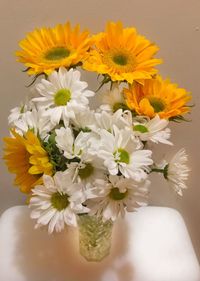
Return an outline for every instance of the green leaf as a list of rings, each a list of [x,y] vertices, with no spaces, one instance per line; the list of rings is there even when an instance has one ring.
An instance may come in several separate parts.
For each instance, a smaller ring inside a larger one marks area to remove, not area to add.
[[[178,115],[176,116],[171,117],[170,116],[169,121],[173,121],[174,122],[179,123],[183,121],[187,122],[191,122],[192,120],[187,119],[181,115]]]

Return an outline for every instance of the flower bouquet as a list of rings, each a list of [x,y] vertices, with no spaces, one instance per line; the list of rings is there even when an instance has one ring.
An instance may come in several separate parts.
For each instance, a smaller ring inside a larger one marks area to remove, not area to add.
[[[26,72],[33,77],[31,94],[24,103],[12,110],[8,118],[11,136],[4,139],[5,143],[5,151],[4,158],[10,172],[15,174],[15,185],[19,186],[21,192],[27,193],[28,197],[27,201],[31,209],[31,218],[36,220],[36,228],[48,225],[48,233],[58,232],[69,226],[77,226],[79,230],[80,252],[88,261],[99,261],[109,254],[113,224],[119,216],[125,216],[127,212],[132,212],[147,204],[151,172],[159,173],[180,196],[186,187],[185,181],[188,177],[187,156],[184,149],[179,150],[171,160],[162,159],[161,163],[156,163],[153,152],[157,144],[171,145],[169,125],[170,121],[181,121],[186,119],[182,116],[190,111],[190,106],[186,103],[192,98],[190,93],[158,75],[158,70],[154,67],[163,61],[154,57],[159,48],[143,36],[139,35],[134,27],[124,28],[121,22],[108,22],[104,32],[91,36],[88,31],[81,32],[78,24],[73,29],[69,23],[51,28],[36,29],[20,42],[21,49],[16,52],[18,60],[26,66]],[[87,83],[80,78],[83,71],[97,72],[97,91],[89,91]],[[94,97],[96,97],[96,106],[94,106]]]

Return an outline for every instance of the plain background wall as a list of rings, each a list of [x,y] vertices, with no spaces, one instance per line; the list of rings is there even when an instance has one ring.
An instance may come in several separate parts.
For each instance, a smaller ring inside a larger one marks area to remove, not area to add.
[[[22,0],[0,0],[0,96],[1,146],[0,150],[2,153],[2,137],[8,135],[7,117],[11,108],[17,106],[24,98],[29,90],[25,87],[30,81],[25,74],[21,72],[23,66],[15,62],[14,51],[18,49],[17,42],[23,38],[27,32],[32,31],[35,27],[50,26],[70,20],[73,24],[80,23],[82,27],[89,27],[92,33],[102,31],[107,20],[122,20],[124,25],[135,26],[139,32],[160,46],[160,51],[158,57],[164,58],[164,64],[159,67],[163,76],[170,78],[193,93],[193,102],[195,106],[192,111],[192,123],[171,124],[172,132],[172,140],[175,145],[171,148],[160,146],[157,154],[172,154],[180,148],[185,147],[189,155],[190,166],[192,170],[188,184],[189,189],[184,192],[184,196],[181,200],[170,190],[165,182],[157,176],[152,178],[152,186],[150,196],[150,203],[154,205],[174,207],[179,210],[186,222],[196,251],[200,259],[200,186],[199,182],[200,156],[199,150],[200,124],[200,104],[199,100],[200,92],[199,88],[200,74],[199,68],[200,64],[200,0],[156,0],[152,1],[144,0],[110,0],[70,0],[36,0],[32,1]],[[13,177],[9,174],[3,162],[0,163],[1,172],[0,181],[0,211],[17,204],[23,204],[25,199],[12,184]],[[91,74],[87,77],[92,89],[95,89],[96,85]]]

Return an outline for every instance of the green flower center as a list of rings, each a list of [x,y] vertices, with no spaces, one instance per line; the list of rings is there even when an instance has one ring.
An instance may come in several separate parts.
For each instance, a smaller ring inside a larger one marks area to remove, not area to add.
[[[112,188],[109,194],[109,197],[114,200],[117,201],[123,200],[127,195],[128,193],[128,191],[127,191],[123,193],[120,192],[118,188]]]
[[[87,127],[83,127],[85,128],[81,128],[81,131],[87,133],[87,132],[91,132],[91,129]]]
[[[70,55],[70,51],[64,47],[55,47],[48,51],[47,52],[45,55],[45,59],[52,61],[60,60],[69,56]]]
[[[122,109],[123,111],[128,109],[127,105],[123,103],[115,103],[113,106],[113,112],[115,112],[119,109]]]
[[[60,89],[54,96],[54,102],[57,106],[61,106],[65,105],[70,101],[71,97],[71,93],[69,89]]]
[[[122,162],[128,164],[129,164],[130,160],[130,158],[129,154],[126,150],[119,148],[115,153],[114,151],[114,156],[118,156],[119,159],[116,160],[116,162]]]
[[[20,112],[21,114],[24,113],[25,109],[25,105],[22,105],[20,109]]]
[[[136,131],[143,133],[149,132],[148,131],[147,127],[146,127],[143,125],[139,124],[134,126],[133,125],[133,130]]]
[[[61,211],[66,208],[69,204],[69,199],[68,201],[69,196],[66,194],[64,194],[57,192],[53,194],[51,198],[51,202],[53,207],[59,211]]]
[[[155,112],[157,113],[163,111],[165,109],[165,105],[164,101],[159,98],[155,97],[151,97],[150,96],[149,101],[151,105],[154,109]]]
[[[87,163],[84,168],[79,170],[79,175],[81,179],[85,179],[91,176],[94,171],[94,167],[89,163]]]
[[[127,65],[128,61],[128,60],[127,56],[123,55],[124,54],[120,54],[118,55],[114,55],[113,58],[114,63],[121,66]]]

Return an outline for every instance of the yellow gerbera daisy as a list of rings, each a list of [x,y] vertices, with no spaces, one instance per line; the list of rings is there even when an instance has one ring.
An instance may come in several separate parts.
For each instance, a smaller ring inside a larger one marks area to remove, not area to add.
[[[142,115],[148,116],[152,118],[157,114],[162,118],[167,119],[171,117],[179,116],[189,111],[189,107],[185,104],[191,99],[191,94],[182,88],[178,88],[177,84],[172,84],[169,79],[163,80],[159,75],[154,79],[145,81],[144,85],[139,85],[141,84],[136,83],[129,89],[125,89],[124,92],[127,105],[130,109],[134,110],[137,114]]]
[[[16,52],[19,61],[25,64],[28,69],[28,72],[30,75],[35,74],[45,73],[48,75],[54,70],[61,66],[70,67],[76,65],[84,60],[88,54],[87,52],[90,46],[90,40],[88,37],[89,33],[88,31],[80,32],[80,26],[76,25],[73,30],[68,22],[63,25],[59,24],[53,28],[45,28],[37,29],[30,33],[28,33],[26,38],[22,40],[19,44],[22,50]]]
[[[20,136],[19,134],[12,130],[13,137],[8,137],[4,138],[6,145],[4,158],[10,172],[16,174],[15,185],[19,185],[22,192],[29,193],[36,184],[41,183],[41,177],[43,174],[52,175],[53,167],[51,163],[49,162],[49,158],[47,152],[43,149],[39,140],[33,133],[31,130],[27,132],[24,137]]]
[[[153,44],[144,37],[137,34],[136,28],[124,28],[121,22],[113,23],[115,22],[109,22],[106,27],[106,31],[104,33],[100,33],[93,37],[94,41],[95,47],[94,49],[90,51],[90,55],[83,65],[84,69],[91,71],[95,71],[101,74],[108,74],[112,81],[126,81],[133,84],[133,81],[138,81],[142,82],[143,79],[151,79],[152,77],[157,71],[154,66],[163,62],[159,59],[153,59],[153,55],[157,52],[159,48]]]

